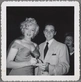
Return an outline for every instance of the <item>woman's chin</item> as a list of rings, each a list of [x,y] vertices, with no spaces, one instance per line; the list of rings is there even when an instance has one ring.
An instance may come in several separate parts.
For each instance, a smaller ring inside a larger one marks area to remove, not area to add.
[[[31,39],[31,37],[30,36],[26,36],[26,39]]]

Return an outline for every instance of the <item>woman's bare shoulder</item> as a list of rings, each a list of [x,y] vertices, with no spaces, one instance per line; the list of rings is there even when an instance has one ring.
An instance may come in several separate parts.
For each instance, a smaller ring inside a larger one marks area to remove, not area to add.
[[[20,44],[21,44],[20,40],[17,40],[17,39],[13,41],[11,48],[18,48],[16,49],[20,48]]]

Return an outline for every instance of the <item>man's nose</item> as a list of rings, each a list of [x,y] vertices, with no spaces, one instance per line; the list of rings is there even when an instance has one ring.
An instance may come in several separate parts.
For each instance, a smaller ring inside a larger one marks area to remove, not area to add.
[[[46,33],[50,34],[52,32],[49,31]]]

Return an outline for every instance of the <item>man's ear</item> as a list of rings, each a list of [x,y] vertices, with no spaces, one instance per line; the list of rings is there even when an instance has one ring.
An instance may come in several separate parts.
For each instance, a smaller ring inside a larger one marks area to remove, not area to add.
[[[57,33],[57,31],[55,31],[54,35],[58,34]]]

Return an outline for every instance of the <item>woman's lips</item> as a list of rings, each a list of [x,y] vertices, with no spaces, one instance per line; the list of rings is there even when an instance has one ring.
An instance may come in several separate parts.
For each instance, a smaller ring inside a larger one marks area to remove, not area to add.
[[[27,36],[31,36],[31,34],[27,34]]]

